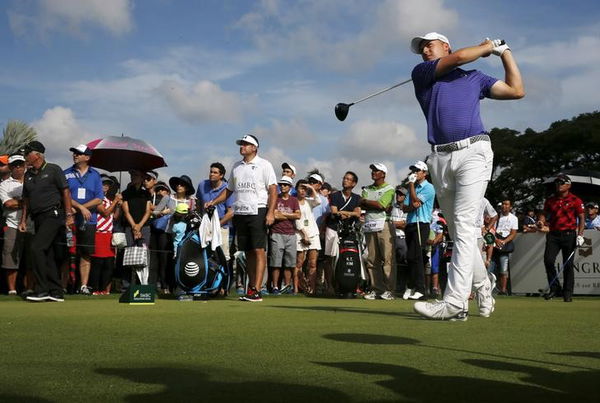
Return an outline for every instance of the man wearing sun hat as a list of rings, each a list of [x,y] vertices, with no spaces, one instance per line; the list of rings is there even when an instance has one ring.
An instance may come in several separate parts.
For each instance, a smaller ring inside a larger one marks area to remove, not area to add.
[[[91,256],[95,250],[95,236],[97,220],[97,208],[102,202],[104,195],[102,188],[102,181],[99,172],[88,165],[93,151],[84,144],[70,148],[74,164],[63,171],[65,175],[71,193],[72,205],[76,213],[75,217],[77,246],[77,251],[80,258],[79,265],[81,286],[80,287],[80,294],[90,295],[91,291],[88,286],[91,263]]]
[[[373,184],[364,188],[362,192],[360,204],[362,208],[366,210],[365,221],[363,228],[366,237],[368,254],[367,267],[371,282],[371,290],[364,298],[370,300],[378,298],[386,300],[393,300],[396,283],[395,259],[394,252],[395,230],[389,214],[394,197],[395,191],[393,187],[385,182],[387,167],[382,163],[377,162],[370,165]]]
[[[205,208],[214,205],[222,203],[233,194],[233,208],[234,212],[233,223],[236,230],[237,244],[239,250],[245,251],[248,264],[249,289],[246,294],[239,299],[243,301],[258,302],[263,300],[260,291],[266,266],[266,259],[267,227],[271,226],[275,220],[274,212],[277,199],[277,180],[272,164],[268,161],[258,156],[259,141],[254,135],[248,134],[235,142],[240,147],[239,152],[243,159],[234,164],[229,178],[227,187],[214,199],[205,203]]]

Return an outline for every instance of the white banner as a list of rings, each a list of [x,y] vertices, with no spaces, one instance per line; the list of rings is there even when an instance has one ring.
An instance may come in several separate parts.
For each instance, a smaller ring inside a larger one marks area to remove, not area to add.
[[[511,254],[510,263],[511,286],[512,292],[517,294],[538,293],[540,289],[545,289],[548,284],[543,260],[546,236],[541,233],[519,233],[515,239],[515,251]],[[584,234],[585,242],[584,246],[576,250],[574,258],[574,267],[575,275],[574,294],[600,295],[600,231],[594,230],[585,230]],[[562,266],[562,256],[559,252],[555,264],[558,271]],[[561,274],[560,280],[562,286],[563,282]]]

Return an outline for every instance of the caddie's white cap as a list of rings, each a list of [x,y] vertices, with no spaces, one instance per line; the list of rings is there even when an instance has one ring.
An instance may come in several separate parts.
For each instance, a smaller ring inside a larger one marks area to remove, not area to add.
[[[257,138],[253,135],[249,134],[246,134],[240,139],[236,141],[237,146],[238,145],[242,145],[243,142],[255,145],[257,147],[259,147],[259,143]]]
[[[24,156],[20,154],[15,154],[8,157],[8,164],[11,164],[18,161],[23,161],[24,163],[25,159]]]
[[[292,165],[286,162],[285,162],[281,165],[282,169],[290,169],[295,175],[297,172],[295,166]]]
[[[324,182],[321,176],[320,175],[315,173],[315,174],[310,175],[309,178],[309,179],[313,179],[321,183],[323,183]]]
[[[382,171],[387,174],[387,168],[384,164],[380,163],[374,163],[369,166],[371,170],[375,170]]]
[[[447,37],[443,35],[436,32],[431,32],[422,36],[414,37],[411,41],[411,51],[416,54],[421,54],[420,44],[423,40],[430,41],[435,40],[439,40],[449,45],[450,47],[450,43]]]
[[[291,186],[293,186],[293,181],[290,177],[283,175],[278,182],[278,184],[287,184]]]
[[[414,170],[428,171],[428,168],[425,162],[421,161],[417,161],[417,162],[410,166],[409,169]]]

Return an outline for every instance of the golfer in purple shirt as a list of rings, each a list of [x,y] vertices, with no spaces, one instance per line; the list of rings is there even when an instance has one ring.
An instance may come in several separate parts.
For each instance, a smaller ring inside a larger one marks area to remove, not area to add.
[[[440,206],[446,218],[454,245],[452,259],[448,269],[448,281],[443,301],[415,303],[414,310],[426,318],[442,320],[466,320],[468,316],[468,300],[472,285],[475,287],[480,316],[488,317],[494,309],[491,283],[486,274],[482,258],[478,250],[476,220],[481,202],[491,177],[493,156],[490,139],[481,120],[479,103],[482,98],[503,99],[518,99],[524,97],[524,89],[520,72],[509,48],[503,41],[486,39],[479,45],[451,51],[449,40],[443,35],[433,32],[411,40],[411,51],[422,56],[423,62],[414,67],[412,72],[415,94],[427,121],[428,140],[433,150],[427,161]],[[504,81],[490,77],[476,70],[464,70],[458,67],[492,54],[500,56],[505,72]]]

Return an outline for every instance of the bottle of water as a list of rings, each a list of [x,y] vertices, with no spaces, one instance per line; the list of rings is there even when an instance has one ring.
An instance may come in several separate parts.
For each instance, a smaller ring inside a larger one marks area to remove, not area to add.
[[[74,246],[73,233],[71,227],[69,226],[66,231],[66,241],[67,245],[69,248]]]

